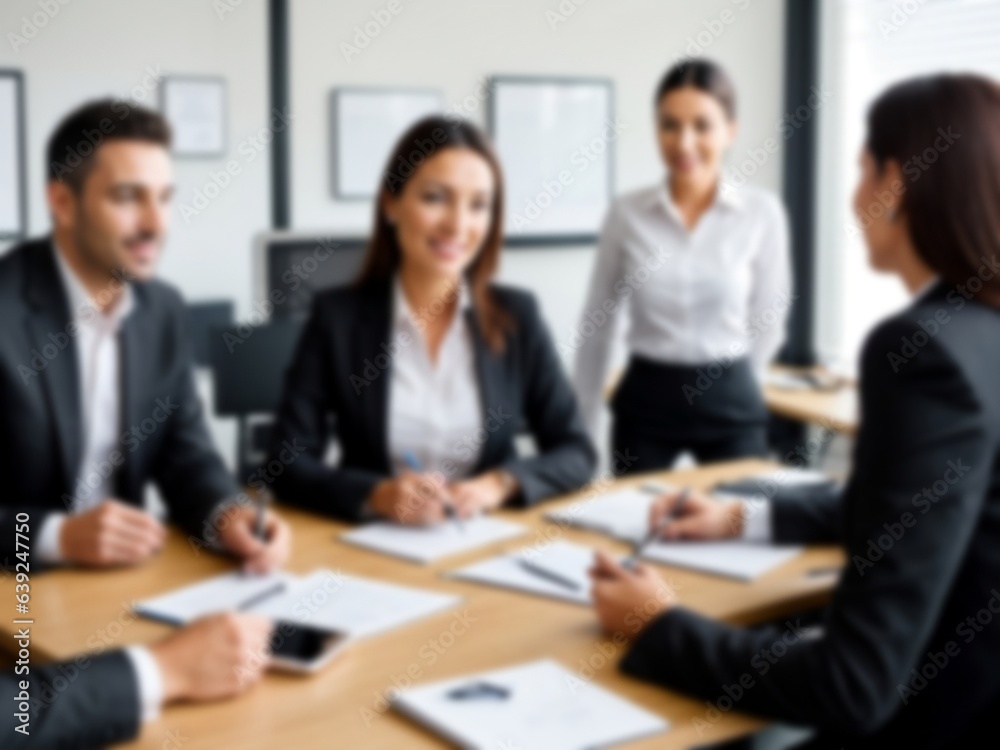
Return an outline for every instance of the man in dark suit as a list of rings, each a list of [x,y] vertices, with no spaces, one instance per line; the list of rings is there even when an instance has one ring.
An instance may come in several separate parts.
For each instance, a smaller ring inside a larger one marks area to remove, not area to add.
[[[0,260],[0,410],[0,456],[5,484],[0,503],[11,510],[0,532],[0,554],[11,558],[25,547],[16,545],[13,523],[28,523],[32,562],[63,562],[100,566],[138,563],[152,555],[163,542],[164,527],[143,509],[143,488],[155,480],[174,520],[189,533],[193,546],[212,545],[243,558],[248,569],[263,571],[279,566],[288,555],[288,526],[269,513],[263,540],[254,533],[256,509],[232,480],[210,442],[193,382],[182,300],[174,289],[152,278],[165,235],[173,188],[169,127],[158,113],[108,100],[89,103],[67,116],[49,141],[47,199],[53,222],[52,236],[15,247]]]
[[[220,614],[200,619],[149,648],[137,647],[94,654],[83,654],[65,662],[41,666],[19,663],[12,674],[0,673],[0,693],[8,704],[0,717],[0,732],[4,747],[23,747],[35,750],[90,748],[113,744],[133,738],[138,732],[142,721],[157,716],[162,705],[182,700],[197,702],[215,700],[237,695],[257,682],[268,663],[268,639],[272,630],[272,622],[255,614]]]

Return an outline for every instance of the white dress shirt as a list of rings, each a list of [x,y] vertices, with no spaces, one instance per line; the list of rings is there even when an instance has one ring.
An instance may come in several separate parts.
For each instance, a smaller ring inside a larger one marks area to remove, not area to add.
[[[401,343],[390,370],[388,413],[388,450],[392,468],[397,474],[407,469],[414,470],[410,458],[415,459],[422,471],[439,472],[449,481],[468,476],[476,464],[485,438],[484,417],[479,388],[472,335],[466,320],[466,312],[471,309],[470,295],[464,283],[458,288],[458,307],[440,345],[435,363],[431,361],[423,331],[424,323],[435,311],[413,311],[407,301],[398,277],[393,282],[392,341]]]
[[[583,316],[571,343],[576,349],[575,385],[587,425],[595,435],[603,401],[602,395],[610,364],[611,346],[619,330],[628,322],[626,341],[630,353],[667,364],[696,366],[748,357],[759,378],[785,338],[785,322],[792,297],[787,218],[779,200],[770,193],[747,186],[719,193],[691,231],[686,227],[665,182],[621,196],[610,208],[600,235],[597,256]]]
[[[77,326],[75,343],[80,383],[80,399],[84,437],[82,458],[76,481],[70,491],[74,504],[66,511],[76,514],[94,507],[113,494],[113,472],[109,457],[119,447],[121,386],[119,333],[122,323],[135,306],[132,289],[126,283],[121,297],[112,309],[103,314],[63,257],[60,248],[53,246],[57,265],[73,321]],[[138,699],[143,720],[155,717],[159,712],[164,690],[162,675],[153,655],[146,647],[134,646],[123,651],[135,670],[139,691]],[[60,536],[62,525],[68,513],[52,512],[47,515],[41,526],[36,553],[47,562],[61,562]]]

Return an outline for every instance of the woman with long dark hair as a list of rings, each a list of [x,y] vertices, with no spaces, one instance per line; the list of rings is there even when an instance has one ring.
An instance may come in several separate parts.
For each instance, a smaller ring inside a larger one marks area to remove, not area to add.
[[[791,626],[743,629],[708,620],[678,606],[657,575],[642,565],[633,574],[602,555],[593,573],[596,608],[604,627],[635,639],[621,666],[626,672],[715,702],[726,696],[730,707],[820,729],[810,748],[965,748],[992,745],[1000,701],[1000,162],[1000,84],[974,75],[940,75],[906,81],[887,90],[871,106],[855,201],[873,268],[898,275],[914,302],[873,329],[861,354],[861,421],[851,475],[842,497],[823,502],[775,500],[761,507],[691,494],[680,508],[675,494],[655,502],[651,520],[668,538],[715,539],[737,536],[788,543],[836,543],[845,547],[847,563],[817,633]],[[632,608],[651,601],[661,613],[646,624],[627,620]]]
[[[654,96],[659,149],[668,175],[656,185],[624,195],[611,206],[602,229],[590,290],[579,328],[582,342],[577,352],[575,377],[578,396],[592,437],[597,437],[613,343],[626,320],[629,364],[612,400],[612,453],[629,456],[629,471],[637,472],[668,468],[682,451],[691,451],[700,462],[766,455],[768,413],[761,394],[761,376],[785,337],[785,322],[790,303],[790,272],[786,219],[782,205],[775,195],[750,186],[723,183],[723,160],[736,134],[736,94],[725,70],[708,60],[686,60],[667,70]]]
[[[528,292],[492,283],[502,246],[503,185],[500,167],[483,133],[467,122],[432,116],[414,125],[399,141],[388,160],[375,208],[375,224],[361,275],[355,284],[318,294],[289,372],[274,439],[275,456],[295,444],[300,451],[275,481],[275,490],[285,502],[346,519],[379,516],[414,525],[438,521],[453,511],[464,517],[505,505],[526,505],[580,487],[590,476],[596,462],[572,393],[534,299]],[[342,456],[337,467],[324,464],[332,414]],[[535,439],[537,456],[518,457],[513,439],[526,428]]]

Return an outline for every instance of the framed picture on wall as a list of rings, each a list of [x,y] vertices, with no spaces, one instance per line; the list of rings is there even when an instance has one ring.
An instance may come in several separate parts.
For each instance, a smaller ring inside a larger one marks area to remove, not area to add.
[[[342,87],[332,90],[330,98],[332,195],[339,200],[370,200],[376,196],[386,162],[395,143],[408,127],[425,116],[442,113],[444,105],[443,97],[439,91],[426,89],[350,87]]]
[[[221,76],[166,76],[160,86],[160,106],[173,131],[173,152],[176,157],[206,159],[223,157],[227,149],[226,137],[227,119],[226,82]]]
[[[614,118],[614,83],[607,79],[520,76],[495,76],[491,78],[488,118],[489,130],[503,168],[506,187],[504,226],[506,244],[511,246],[588,244],[595,242],[606,211],[612,199],[615,143],[621,131]]]
[[[25,118],[23,74],[18,70],[0,69],[0,240],[16,240],[24,237],[27,230],[26,180],[25,169]]]

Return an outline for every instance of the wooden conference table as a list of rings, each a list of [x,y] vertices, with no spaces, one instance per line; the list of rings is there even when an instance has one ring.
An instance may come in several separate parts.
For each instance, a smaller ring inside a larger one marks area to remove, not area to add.
[[[433,681],[550,656],[572,671],[670,720],[670,732],[629,744],[630,748],[681,748],[747,734],[765,726],[765,720],[730,711],[700,735],[694,718],[706,719],[706,703],[633,680],[616,669],[623,650],[601,632],[591,608],[440,577],[442,572],[503,551],[557,537],[624,554],[627,547],[599,534],[570,529],[543,520],[545,510],[594,495],[594,488],[526,512],[504,512],[499,515],[527,525],[529,534],[426,566],[394,559],[339,542],[336,537],[347,526],[288,508],[280,508],[294,530],[294,549],[288,569],[301,573],[320,567],[458,594],[465,599],[455,610],[441,613],[359,644],[317,674],[306,677],[269,672],[255,688],[237,699],[209,704],[167,706],[158,719],[144,724],[139,739],[122,747],[135,748],[317,748],[439,748],[447,745],[436,735],[384,708],[385,691],[404,680]],[[160,557],[138,568],[109,571],[60,570],[32,575],[33,660],[68,659],[80,652],[151,642],[170,631],[165,625],[134,617],[129,610],[131,602],[231,569],[233,563],[205,552],[196,556],[182,534],[174,530]],[[706,615],[742,624],[780,617],[825,603],[836,576],[807,577],[808,569],[842,565],[844,555],[832,547],[816,548],[749,584],[657,565],[675,587],[680,603]],[[628,479],[630,483],[654,478],[704,489],[720,480],[738,478],[774,465],[753,459]],[[13,576],[2,582],[3,601],[13,601]],[[14,630],[9,618],[3,618],[2,631]],[[3,637],[7,649],[14,639]]]
[[[772,413],[791,419],[823,427],[854,438],[857,434],[858,422],[858,392],[856,382],[846,381],[834,390],[780,388],[771,384],[766,384],[763,389],[764,399]],[[771,366],[771,372],[777,374],[793,373],[803,370],[789,367]],[[824,374],[822,370],[814,368],[817,373]]]

